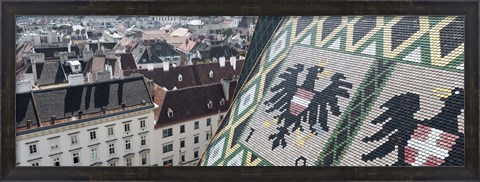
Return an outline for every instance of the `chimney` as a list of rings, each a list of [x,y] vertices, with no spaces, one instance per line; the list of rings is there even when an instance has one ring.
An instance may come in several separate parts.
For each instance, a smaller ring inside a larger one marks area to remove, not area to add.
[[[87,81],[88,83],[92,83],[93,81],[92,73],[90,72],[88,72],[87,75]]]
[[[162,65],[164,72],[169,71],[169,62],[165,61],[164,63],[163,61],[163,67]]]
[[[33,79],[34,85],[37,85],[38,81],[36,65],[35,61],[32,59],[31,60],[31,64],[33,76]]]
[[[229,91],[230,81],[226,80],[222,78],[220,81],[221,83],[224,96],[225,100],[228,101],[229,99]]]
[[[32,89],[32,85],[31,80],[26,79],[22,79],[22,80],[16,82],[16,93],[21,93],[30,92]]]
[[[34,61],[33,62],[37,63],[41,63],[45,62],[45,55],[42,53],[31,53],[30,55],[30,59]]]
[[[236,57],[232,56],[231,58],[230,56],[230,63],[233,68],[233,70],[236,70],[236,61],[237,61]]]
[[[86,62],[91,61],[89,60],[93,59],[93,51],[89,50],[83,50],[82,53],[83,61]]]
[[[68,52],[60,52],[59,55],[61,64],[63,65],[68,59]]]
[[[220,57],[219,60],[220,67],[225,67],[225,57]]]
[[[121,56],[119,56],[115,55],[117,63],[119,70],[119,77],[122,78],[123,78],[123,72],[121,62]]]
[[[72,45],[71,39],[68,44],[68,53],[72,52],[71,51],[71,43]]]

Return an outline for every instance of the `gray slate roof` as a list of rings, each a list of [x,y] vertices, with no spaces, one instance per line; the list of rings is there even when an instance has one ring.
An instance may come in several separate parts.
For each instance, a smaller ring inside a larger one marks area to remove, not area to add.
[[[122,103],[125,103],[126,107],[143,104],[143,102],[150,103],[152,102],[142,76],[133,76],[122,79],[112,80],[104,82],[59,88],[40,90],[24,94],[17,94],[17,104],[16,108],[17,116],[17,127],[21,127],[26,125],[26,120],[31,118],[33,126],[37,121],[44,122],[49,121],[54,114],[57,119],[68,118],[74,116],[78,116],[78,112],[81,111],[85,114],[97,113],[101,112],[101,108],[105,106],[107,110],[118,109],[122,108]],[[33,107],[31,94],[35,100],[35,107]],[[38,118],[34,117],[37,112]]]

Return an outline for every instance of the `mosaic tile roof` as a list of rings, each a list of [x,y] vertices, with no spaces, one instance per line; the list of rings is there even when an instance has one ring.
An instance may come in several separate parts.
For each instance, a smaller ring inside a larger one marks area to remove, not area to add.
[[[460,16],[336,16],[322,17],[285,17],[259,56],[250,75],[240,89],[221,126],[202,156],[199,165],[208,166],[230,166],[234,165],[251,166],[463,166],[464,160],[464,17]]]

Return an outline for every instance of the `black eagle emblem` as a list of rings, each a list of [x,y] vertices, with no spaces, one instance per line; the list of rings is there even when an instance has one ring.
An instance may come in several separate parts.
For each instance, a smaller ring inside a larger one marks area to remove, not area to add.
[[[440,112],[430,119],[421,121],[414,118],[414,114],[420,110],[420,95],[413,93],[407,93],[395,96],[382,105],[380,108],[389,108],[370,123],[374,124],[380,124],[386,122],[379,131],[369,137],[366,137],[361,141],[366,142],[378,141],[388,136],[388,140],[384,143],[369,153],[362,155],[362,160],[367,161],[382,158],[398,148],[398,161],[392,166],[405,166],[411,165],[418,166],[463,165],[463,151],[464,135],[458,131],[458,121],[457,117],[461,114],[464,107],[464,90],[461,88],[456,88],[441,99],[445,103]]]
[[[315,125],[318,123],[323,131],[329,132],[327,124],[328,113],[327,106],[331,106],[329,110],[334,116],[339,116],[341,113],[338,103],[338,97],[350,98],[350,96],[345,88],[352,89],[352,84],[345,81],[346,77],[340,73],[336,73],[331,76],[331,84],[320,92],[315,90],[315,80],[319,79],[317,75],[324,71],[324,67],[319,66],[315,66],[308,68],[308,72],[306,78],[301,86],[296,85],[298,74],[304,70],[304,64],[297,64],[293,67],[288,67],[285,72],[278,76],[284,80],[280,83],[272,87],[270,91],[275,93],[271,99],[265,101],[264,103],[268,108],[265,112],[270,113],[276,110],[282,113],[274,116],[280,125],[283,121],[283,126],[277,127],[278,132],[269,136],[269,140],[273,140],[272,151],[280,145],[285,148],[287,144],[285,140],[285,135],[291,135],[288,129],[293,123],[294,125],[291,129],[292,132],[298,129],[303,132],[301,122],[308,122],[310,131],[314,134],[317,134]]]

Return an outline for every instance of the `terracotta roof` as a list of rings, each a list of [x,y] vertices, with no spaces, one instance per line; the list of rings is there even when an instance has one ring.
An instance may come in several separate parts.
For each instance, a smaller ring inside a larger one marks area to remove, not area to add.
[[[124,71],[125,70],[137,69],[135,62],[135,61],[132,54],[130,53],[126,54],[118,54],[121,58],[121,67]]]
[[[192,50],[195,46],[195,45],[199,44],[196,42],[191,40],[187,40],[187,41],[181,44],[178,48],[184,51],[188,52]]]
[[[159,86],[155,84],[153,94],[153,102],[159,106],[154,112],[154,117],[155,121],[157,121],[159,117],[161,109],[161,108],[163,105],[163,104],[167,91],[162,88]]]
[[[90,70],[92,74],[92,78],[93,80],[97,80],[96,77],[97,73],[104,70],[105,69],[104,66],[106,61],[105,57],[98,56],[95,56],[92,61],[91,68]]]

